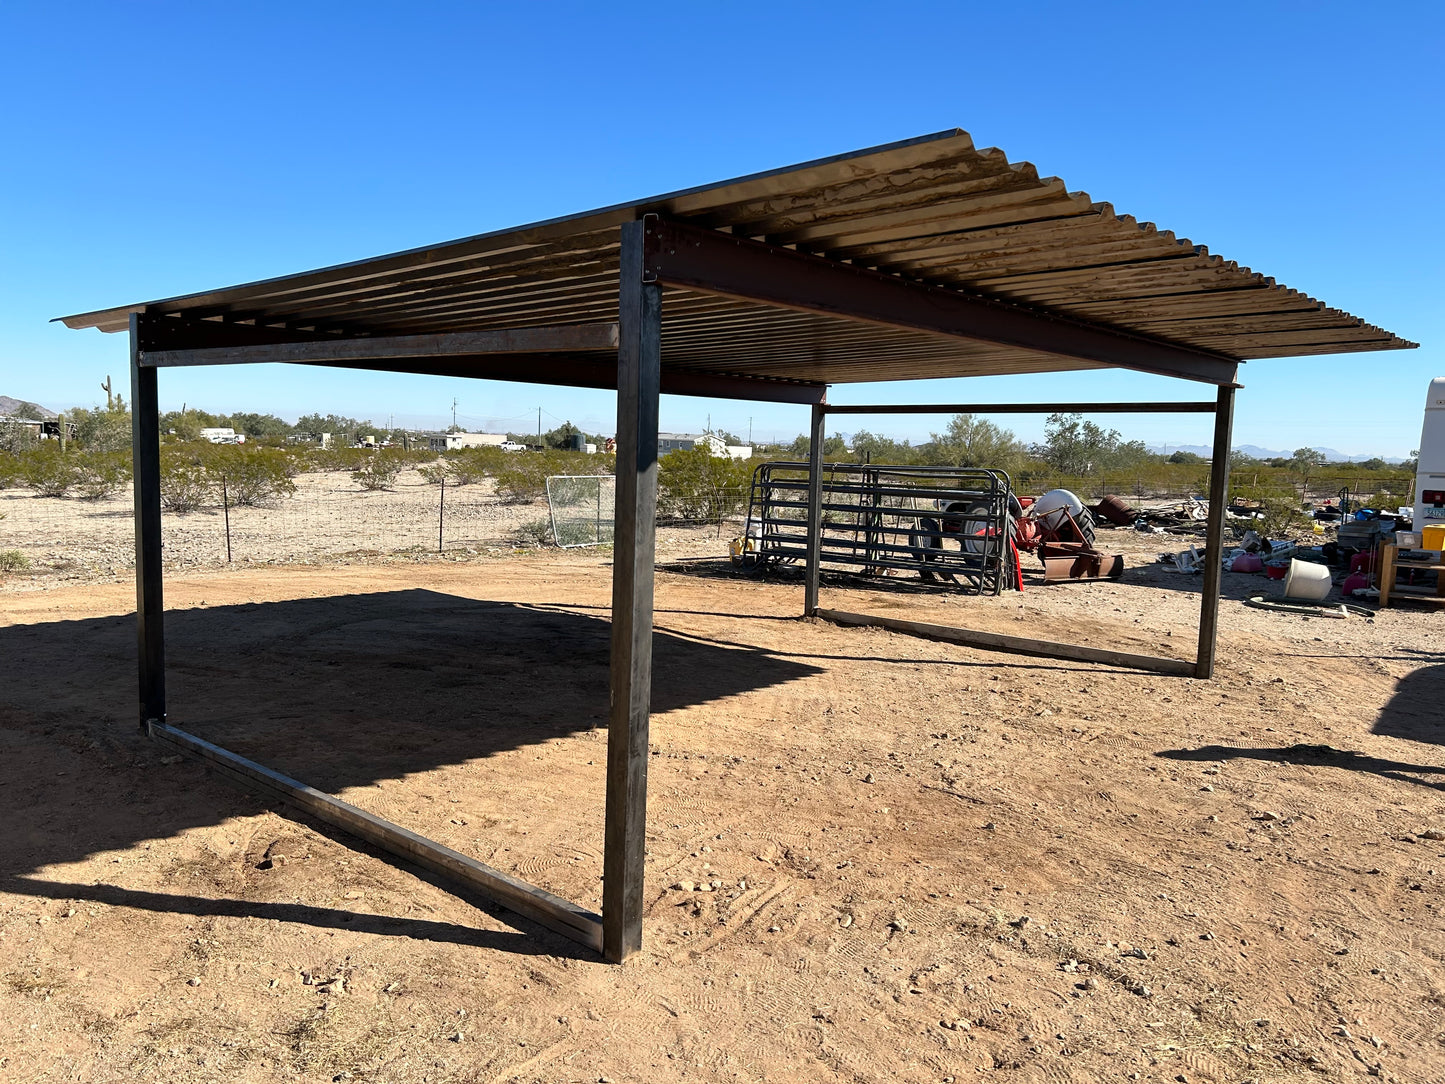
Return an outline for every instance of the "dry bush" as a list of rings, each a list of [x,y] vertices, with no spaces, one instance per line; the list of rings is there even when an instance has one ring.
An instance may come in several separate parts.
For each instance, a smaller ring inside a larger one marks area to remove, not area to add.
[[[505,453],[506,459],[495,475],[498,495],[512,503],[527,503],[545,495],[547,477],[557,475],[594,475],[611,473],[616,459],[583,453],[551,450],[545,452]]]
[[[705,448],[673,451],[659,459],[658,478],[658,518],[664,521],[699,522],[715,522],[745,509],[751,487],[753,468],[749,462],[711,455]]]
[[[216,485],[224,478],[226,500],[231,504],[245,506],[262,505],[295,493],[296,487],[292,479],[293,457],[284,451],[272,448],[231,445],[216,446],[202,454],[201,461],[214,476]]]
[[[304,469],[319,472],[355,471],[362,468],[372,453],[365,449],[342,447],[323,448],[311,447],[298,457],[306,464]]]
[[[162,450],[160,469],[160,494],[162,507],[171,512],[186,513],[219,503],[220,497],[217,479],[207,467],[196,450],[181,448],[166,448]]]
[[[552,541],[552,533],[550,521],[546,519],[536,519],[518,525],[515,531],[515,539],[520,545],[543,546]]]
[[[23,467],[20,457],[7,451],[0,450],[0,490],[18,486],[23,481]]]
[[[450,473],[448,481],[458,486],[479,483],[489,477],[495,477],[510,464],[511,460],[527,453],[506,453],[497,448],[484,447],[465,449],[448,455],[446,461]]]
[[[99,500],[113,495],[126,485],[132,477],[130,452],[110,451],[81,453],[75,457],[76,487],[84,499]]]
[[[393,488],[399,474],[406,464],[404,454],[394,450],[388,449],[370,453],[366,461],[351,473],[352,479],[360,485],[363,490],[384,490]]]
[[[38,496],[49,497],[62,497],[78,482],[78,474],[75,458],[62,452],[57,441],[45,441],[25,452],[21,458],[22,477],[25,485],[35,491]]]

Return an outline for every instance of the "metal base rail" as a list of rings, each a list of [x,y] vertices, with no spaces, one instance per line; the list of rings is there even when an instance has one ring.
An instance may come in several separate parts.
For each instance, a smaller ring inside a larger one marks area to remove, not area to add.
[[[819,608],[815,616],[839,625],[854,627],[880,627],[928,639],[957,643],[968,646],[1040,657],[1059,658],[1101,663],[1179,676],[1195,677],[1196,666],[1194,662],[1120,652],[1114,650],[1054,642],[879,616]]]
[[[518,914],[600,953],[603,948],[602,917],[544,889],[538,888],[451,849],[175,727],[152,720],[145,727],[149,738],[198,760],[241,789],[277,797],[303,811],[378,848],[474,890]]]

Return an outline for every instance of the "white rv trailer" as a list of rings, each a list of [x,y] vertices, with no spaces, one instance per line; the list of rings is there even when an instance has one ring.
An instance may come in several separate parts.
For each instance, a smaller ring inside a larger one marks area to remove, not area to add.
[[[1445,376],[1433,379],[1428,392],[1422,433],[1419,446],[1414,512],[1414,529],[1418,531],[1427,526],[1445,525]]]

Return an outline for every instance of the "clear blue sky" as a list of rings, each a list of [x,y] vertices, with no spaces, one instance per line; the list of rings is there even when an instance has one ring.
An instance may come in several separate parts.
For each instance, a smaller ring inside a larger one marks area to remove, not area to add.
[[[126,3],[9,3],[0,8],[0,392],[58,407],[96,402],[104,375],[127,379],[125,338],[47,323],[59,315],[248,281],[582,210],[957,126],[1068,184],[1423,345],[1419,351],[1253,362],[1244,367],[1235,443],[1404,455],[1417,444],[1427,380],[1445,373],[1445,277],[1439,260],[1441,151],[1445,136],[1445,3],[830,4]],[[463,424],[519,427],[566,417],[591,430],[613,430],[612,394],[528,385],[267,367],[163,373],[161,405],[298,414],[314,409],[422,425],[448,421],[453,397]],[[1103,382],[1077,375],[837,388],[833,400],[1192,397],[1195,387],[1124,373]],[[663,428],[692,431],[707,422],[762,438],[792,436],[805,428],[804,408],[665,398]],[[1207,443],[1203,419],[1126,417],[1104,420],[1149,443]],[[921,440],[944,418],[859,418],[857,426]],[[1028,439],[1042,423],[1025,417],[1006,421]]]

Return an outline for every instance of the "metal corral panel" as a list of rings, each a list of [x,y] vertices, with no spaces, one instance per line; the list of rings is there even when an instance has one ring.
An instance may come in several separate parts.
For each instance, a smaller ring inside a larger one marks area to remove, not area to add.
[[[965,131],[952,131],[614,207],[325,269],[192,295],[62,318],[69,327],[124,331],[131,311],[211,320],[203,342],[178,328],[171,349],[215,345],[227,323],[269,328],[279,334],[390,335],[597,322],[617,319],[619,225],[649,213],[976,295],[1237,359],[1403,348],[1414,345],[1163,230],[1121,214],[993,148],[977,149]],[[1093,368],[1092,362],[759,305],[716,295],[669,289],[664,307],[664,369],[823,383]]]

